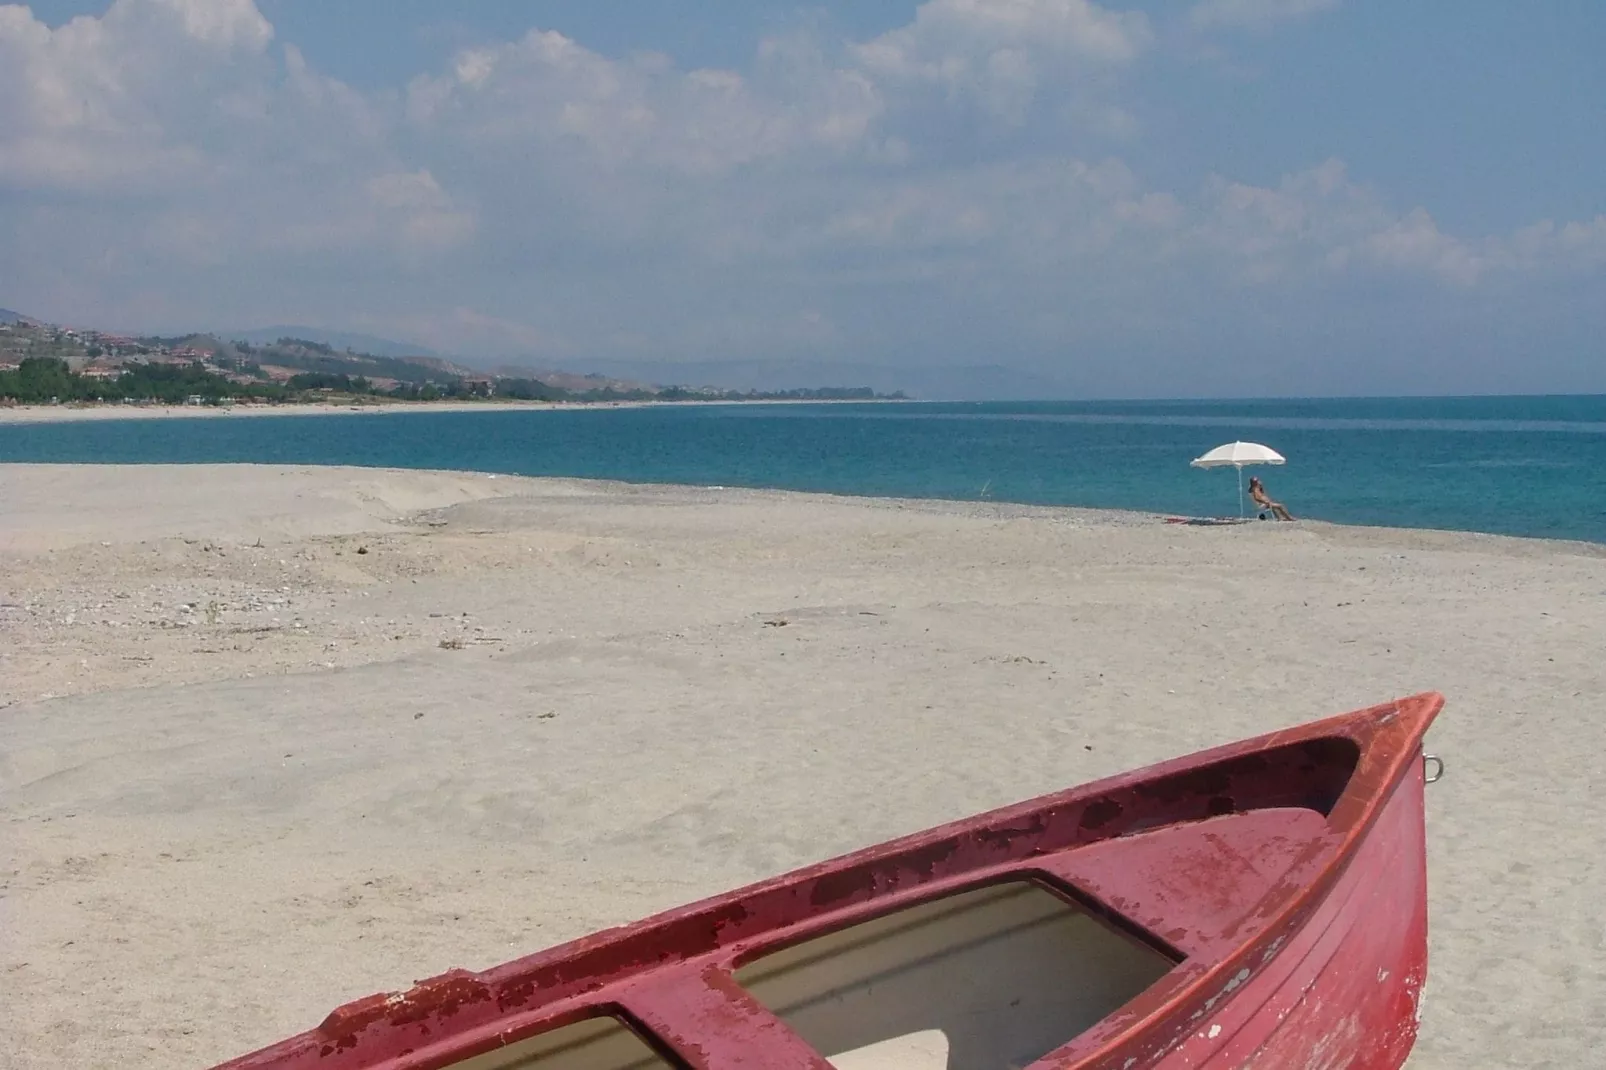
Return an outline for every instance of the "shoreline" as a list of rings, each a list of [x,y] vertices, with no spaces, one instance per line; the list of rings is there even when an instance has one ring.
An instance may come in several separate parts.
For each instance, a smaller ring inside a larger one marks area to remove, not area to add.
[[[886,398],[778,399],[716,399],[580,401],[538,401],[508,400],[351,403],[347,402],[304,402],[269,405],[238,404],[227,406],[197,405],[28,405],[0,406],[0,425],[63,423],[129,420],[233,418],[238,417],[376,415],[518,411],[582,411],[649,408],[653,407],[758,406],[900,404],[915,400]]]
[[[1464,529],[1352,523],[1301,517],[1290,523],[1224,516],[1190,516],[1162,511],[1068,504],[1046,504],[993,499],[906,497],[733,484],[708,485],[555,475],[529,475],[468,469],[405,468],[348,464],[285,464],[274,462],[229,462],[137,463],[37,462],[0,460],[0,479],[8,469],[50,468],[61,469],[206,469],[223,468],[364,473],[374,475],[439,477],[540,482],[640,492],[718,493],[728,495],[780,495],[905,508],[925,506],[944,512],[983,510],[1016,518],[1070,516],[1118,527],[1157,525],[1182,529],[1282,528],[1362,533],[1391,533],[1441,546],[1467,538],[1526,544],[1592,557],[1606,557],[1606,541]],[[618,403],[622,407],[707,403]]]

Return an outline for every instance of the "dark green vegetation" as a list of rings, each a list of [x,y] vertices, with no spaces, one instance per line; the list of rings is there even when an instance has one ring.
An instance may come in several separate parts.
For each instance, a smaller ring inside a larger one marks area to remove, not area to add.
[[[111,401],[124,400],[182,403],[193,397],[215,404],[228,399],[258,398],[273,401],[290,400],[294,394],[278,385],[270,382],[240,384],[205,369],[201,364],[132,364],[116,379],[102,379],[71,372],[66,361],[51,357],[32,357],[24,359],[15,371],[0,371],[0,397],[26,404],[81,401]]]
[[[101,378],[72,372],[65,361],[51,357],[29,357],[14,371],[0,371],[0,397],[27,404],[130,400],[181,404],[193,400],[208,404],[250,399],[272,402],[312,401],[338,395],[413,400],[464,399],[482,395],[460,381],[438,385],[403,384],[384,392],[364,378],[326,373],[301,373],[282,384],[263,378],[242,382],[210,370],[200,362],[185,364],[127,364],[117,378]],[[261,373],[259,367],[247,366],[240,371]]]

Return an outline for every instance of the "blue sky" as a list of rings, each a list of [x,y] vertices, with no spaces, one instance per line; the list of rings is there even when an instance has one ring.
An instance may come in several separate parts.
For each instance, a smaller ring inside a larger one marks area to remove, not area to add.
[[[1002,364],[1096,396],[1606,390],[1606,5],[1594,0],[1388,4],[1355,0],[1208,0],[1097,5],[1089,0],[865,0],[807,5],[771,2],[426,0],[38,0],[0,7],[0,304],[52,319],[138,331],[299,323],[400,337],[482,359],[576,368],[599,362],[801,361],[910,367]]]

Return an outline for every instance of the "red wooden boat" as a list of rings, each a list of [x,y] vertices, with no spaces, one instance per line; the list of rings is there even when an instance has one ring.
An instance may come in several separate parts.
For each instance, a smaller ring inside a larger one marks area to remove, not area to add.
[[[1201,753],[937,828],[477,973],[453,971],[402,993],[369,997],[335,1010],[318,1028],[227,1064],[227,1070],[646,1070],[867,1070],[871,1068],[1173,1070],[1397,1070],[1413,1045],[1427,964],[1423,789],[1428,765],[1420,741],[1444,700],[1426,694]]]

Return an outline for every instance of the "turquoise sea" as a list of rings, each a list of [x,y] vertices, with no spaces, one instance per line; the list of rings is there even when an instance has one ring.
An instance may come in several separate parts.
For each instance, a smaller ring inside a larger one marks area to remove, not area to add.
[[[242,462],[381,466],[596,478],[637,482],[782,488],[836,493],[1120,508],[1181,515],[1236,515],[1238,508],[1233,470],[1204,472],[1188,467],[1189,459],[1234,438],[1262,442],[1287,456],[1287,466],[1260,470],[1270,490],[1298,516],[1352,524],[1454,529],[1606,542],[1606,396],[1237,401],[730,405],[546,411],[412,412],[382,415],[146,420],[0,426],[0,461],[159,463]]]

